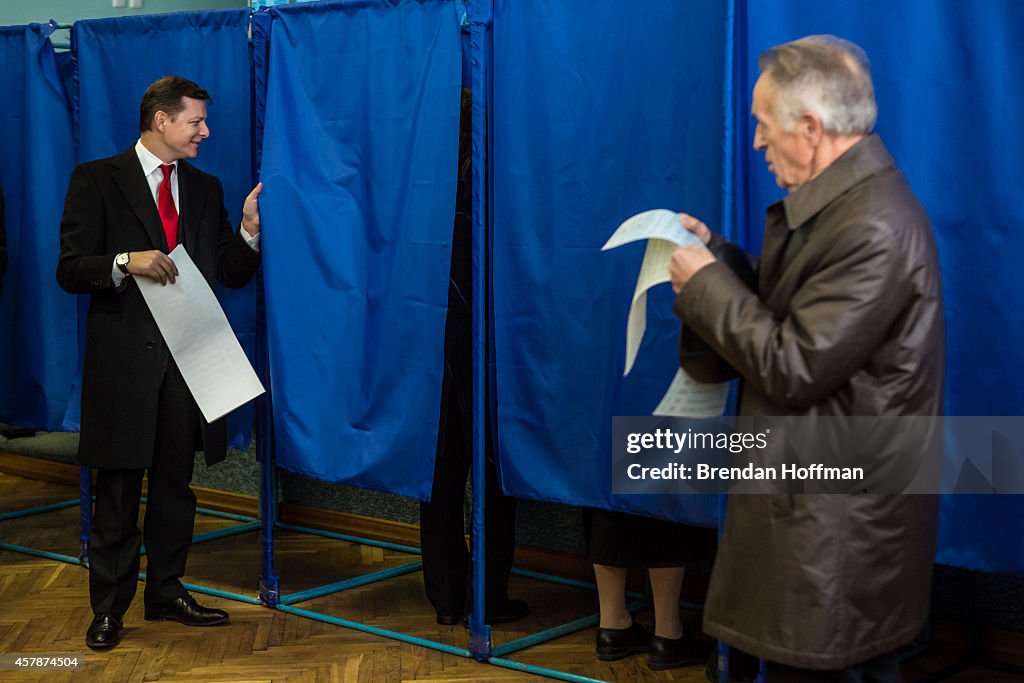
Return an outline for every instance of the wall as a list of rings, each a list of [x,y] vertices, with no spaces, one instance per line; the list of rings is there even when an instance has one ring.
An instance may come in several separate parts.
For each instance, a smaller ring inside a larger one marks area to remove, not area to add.
[[[248,0],[143,0],[143,9],[113,8],[110,0],[0,0],[0,25],[22,25],[30,23],[47,23],[51,18],[60,23],[70,23],[79,19],[88,19],[184,11],[248,7]]]

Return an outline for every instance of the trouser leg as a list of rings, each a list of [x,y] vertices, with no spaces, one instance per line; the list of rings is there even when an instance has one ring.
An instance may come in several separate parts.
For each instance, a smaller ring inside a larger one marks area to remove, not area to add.
[[[464,503],[469,462],[464,449],[457,403],[451,395],[451,381],[446,375],[442,392],[441,415],[431,500],[420,504],[420,527],[424,582],[428,599],[440,615],[460,615],[465,608],[469,555],[465,540]]]
[[[147,552],[147,578],[144,596],[146,604],[157,604],[173,600],[187,593],[179,580],[184,576],[194,525],[196,498],[190,487],[199,427],[200,413],[189,390],[173,361],[168,366],[161,388],[156,440],[153,461],[148,474],[148,498],[144,529]]]
[[[141,538],[137,523],[144,470],[99,469],[97,473],[96,498],[89,547],[89,581],[91,606],[95,614],[111,613],[119,617],[127,611],[136,591],[140,561],[139,557]]]
[[[493,452],[489,452],[487,460],[486,483],[485,525],[486,535],[485,552],[486,598],[489,604],[502,603],[508,599],[508,584],[513,563],[515,544],[516,499],[503,494],[494,460]]]

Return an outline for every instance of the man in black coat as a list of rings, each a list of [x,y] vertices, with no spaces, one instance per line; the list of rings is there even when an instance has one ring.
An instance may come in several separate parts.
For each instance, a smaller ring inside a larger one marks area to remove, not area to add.
[[[146,620],[173,620],[190,625],[205,626],[228,621],[225,611],[201,607],[181,585],[192,535],[196,501],[190,488],[195,450],[203,449],[208,465],[225,459],[227,442],[224,419],[206,424],[166,345],[134,279],[142,277],[173,285],[178,272],[168,253],[181,243],[212,288],[216,280],[229,287],[245,286],[259,265],[259,184],[245,200],[241,230],[229,225],[220,181],[185,162],[197,156],[200,144],[210,135],[206,122],[206,91],[184,78],[169,76],[150,84],[140,103],[140,141],[119,155],[78,165],[70,180],[62,219],[57,281],[68,293],[91,294],[83,370],[79,462],[98,469],[95,510],[89,551],[91,604],[95,615],[86,635],[86,644],[95,650],[113,647],[119,643],[123,617],[136,591],[141,536],[137,523],[143,474],[148,470],[148,499],[144,529],[148,561],[144,598]]]

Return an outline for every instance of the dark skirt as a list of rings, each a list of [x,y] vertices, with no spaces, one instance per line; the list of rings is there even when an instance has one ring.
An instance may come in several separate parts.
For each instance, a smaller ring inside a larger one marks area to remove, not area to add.
[[[713,558],[717,536],[716,529],[689,525],[625,513],[592,508],[583,508],[584,535],[588,559],[595,564],[625,568],[637,566],[652,568],[673,567],[691,565],[708,569]]]

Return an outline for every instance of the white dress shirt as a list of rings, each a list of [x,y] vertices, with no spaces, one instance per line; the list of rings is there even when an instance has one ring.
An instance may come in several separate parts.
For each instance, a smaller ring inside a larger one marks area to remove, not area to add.
[[[164,177],[160,167],[164,162],[147,149],[139,138],[134,148],[153,197],[154,202],[158,207],[158,191]],[[179,205],[178,160],[172,163],[174,168],[171,173],[171,193],[176,211]],[[240,227],[240,231],[248,246],[255,251],[259,251],[260,243],[260,233],[252,237]],[[120,288],[126,275],[116,266],[116,256],[112,269],[112,276],[114,287]],[[168,245],[171,250],[177,245]]]
[[[163,172],[159,169],[164,162],[157,157],[144,146],[140,137],[135,146],[135,150],[150,189],[154,201],[158,206],[158,189],[163,180]],[[177,160],[172,163],[174,168],[171,174],[171,192],[176,211],[179,205],[178,162]],[[173,249],[174,245],[169,247]]]

